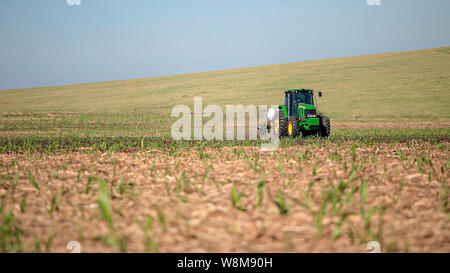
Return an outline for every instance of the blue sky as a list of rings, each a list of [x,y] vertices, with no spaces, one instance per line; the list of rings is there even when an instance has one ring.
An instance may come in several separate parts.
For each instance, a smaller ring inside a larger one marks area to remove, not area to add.
[[[0,0],[0,89],[18,88],[104,81],[205,71],[335,57],[446,46],[450,45],[450,0],[381,0],[381,5],[368,5],[367,0],[313,0],[309,1],[293,0],[229,0],[225,1],[207,0],[81,0],[81,5],[68,5],[66,0]]]

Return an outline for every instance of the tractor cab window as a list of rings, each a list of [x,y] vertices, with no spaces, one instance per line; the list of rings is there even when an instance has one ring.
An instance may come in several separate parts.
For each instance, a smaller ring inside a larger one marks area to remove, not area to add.
[[[295,104],[298,106],[300,103],[313,105],[313,94],[311,93],[294,93],[293,96],[293,104]]]
[[[289,96],[289,100],[287,96],[286,99],[285,104],[288,108],[289,112],[289,116],[297,116],[298,114],[298,108],[300,104],[309,104],[313,105],[314,104],[313,100],[313,96],[312,93],[290,93]]]
[[[290,111],[289,115],[292,116],[297,116],[298,114],[298,108],[300,104],[309,104],[313,105],[313,97],[312,93],[291,93],[290,105],[289,107]]]

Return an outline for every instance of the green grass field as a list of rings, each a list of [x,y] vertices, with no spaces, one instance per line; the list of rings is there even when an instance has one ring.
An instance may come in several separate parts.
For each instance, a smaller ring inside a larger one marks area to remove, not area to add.
[[[319,102],[319,108],[333,119],[357,118],[402,117],[415,118],[422,117],[450,117],[450,47],[371,55],[301,62],[180,75],[74,85],[0,91],[0,113],[54,112],[91,113],[168,113],[173,106],[179,103],[193,105],[193,96],[203,96],[203,105],[210,104],[257,104],[276,105],[282,102],[284,89],[305,87],[324,91],[324,96]]]
[[[442,48],[284,64],[173,76],[66,86],[11,90],[0,91],[0,142],[3,151],[76,149],[82,147],[106,150],[125,150],[132,148],[173,147],[169,130],[174,120],[169,115],[171,108],[178,103],[192,105],[194,96],[203,96],[203,106],[209,104],[257,104],[282,104],[283,90],[288,88],[307,87],[324,91],[325,96],[319,99],[319,109],[331,117],[332,123],[331,141],[357,140],[383,142],[416,140],[431,141],[447,141],[450,137],[450,77],[450,47]],[[239,141],[218,144],[207,142],[194,145],[220,146],[227,145],[259,146],[259,142]],[[181,146],[190,146],[194,144],[187,142]],[[282,141],[286,145],[298,143]]]

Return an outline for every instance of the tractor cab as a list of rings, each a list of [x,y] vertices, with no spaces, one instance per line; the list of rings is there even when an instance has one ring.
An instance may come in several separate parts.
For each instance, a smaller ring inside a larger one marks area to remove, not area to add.
[[[313,90],[309,89],[291,89],[285,91],[285,105],[287,109],[288,112],[288,116],[298,116],[298,114],[299,106],[304,105],[309,105],[314,106],[314,101]]]

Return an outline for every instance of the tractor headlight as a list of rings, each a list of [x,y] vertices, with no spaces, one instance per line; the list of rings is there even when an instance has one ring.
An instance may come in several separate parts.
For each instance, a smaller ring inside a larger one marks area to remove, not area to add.
[[[270,108],[267,113],[267,116],[269,121],[273,121],[275,117],[276,113],[276,110],[274,108]]]

